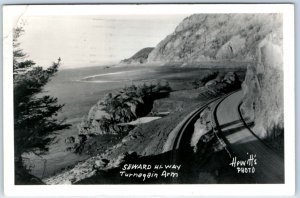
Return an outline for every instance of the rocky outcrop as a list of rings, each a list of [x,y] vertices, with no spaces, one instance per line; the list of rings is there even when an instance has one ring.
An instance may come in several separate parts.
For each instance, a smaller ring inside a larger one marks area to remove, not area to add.
[[[261,138],[273,139],[283,135],[284,122],[283,117],[283,60],[282,37],[282,28],[272,30],[274,31],[267,35],[257,46],[257,63],[253,66],[248,66],[245,80],[242,86],[244,94],[244,99],[242,109],[245,115],[254,120],[255,124],[253,131]]]
[[[102,119],[111,119],[111,115],[110,115],[104,110],[105,106],[104,107],[103,103],[105,99],[101,99],[93,106],[92,106],[87,115],[83,117],[81,122],[78,126],[79,134],[105,134],[108,132],[102,129],[100,123]]]
[[[211,80],[206,83],[205,82],[205,87],[202,87],[202,89],[206,89],[207,92],[211,94],[211,96],[216,97],[230,92],[239,89],[241,86],[241,82],[239,78],[235,72],[228,72],[224,74],[220,73],[216,78]],[[204,93],[200,92],[200,96],[201,95]]]
[[[146,116],[152,109],[154,100],[159,98],[166,97],[170,93],[171,89],[168,83],[162,84],[158,83],[156,84],[145,84],[137,86],[133,85],[126,87],[118,92],[114,94],[108,93],[104,98],[99,100],[90,110],[87,116],[84,116],[81,123],[78,126],[79,134],[91,134],[95,135],[112,134],[116,134],[125,133],[132,129],[133,125],[127,124],[139,118]]]
[[[122,64],[141,64],[146,62],[149,54],[151,53],[154,48],[152,47],[146,47],[148,48],[144,48],[139,51],[131,57],[127,59],[122,60],[121,63]]]
[[[197,147],[196,146],[202,136],[207,133],[212,129],[212,127],[210,119],[211,113],[209,109],[205,109],[204,111],[200,113],[200,118],[195,122],[194,127],[194,132],[192,136],[190,145],[193,147],[195,152],[197,151]]]
[[[161,41],[149,55],[147,59],[147,63],[172,63],[176,62],[183,63],[197,63],[197,62],[233,60],[238,61],[252,61],[256,55],[256,49],[259,43],[276,28],[281,27],[281,14],[196,14],[184,19],[177,27],[174,32]]]

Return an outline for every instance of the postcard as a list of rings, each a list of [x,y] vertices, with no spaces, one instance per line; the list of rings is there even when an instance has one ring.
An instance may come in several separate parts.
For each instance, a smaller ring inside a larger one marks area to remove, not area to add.
[[[4,188],[6,195],[23,196],[75,195],[80,196],[105,195],[151,195],[155,196],[190,195],[292,195],[295,190],[295,153],[294,4],[138,4],[102,4],[98,5],[4,5],[3,10],[3,41],[4,151]]]

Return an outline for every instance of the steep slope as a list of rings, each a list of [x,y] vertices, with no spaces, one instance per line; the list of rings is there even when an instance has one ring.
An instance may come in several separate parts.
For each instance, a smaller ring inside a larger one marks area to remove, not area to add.
[[[150,47],[146,47],[148,48],[144,48],[139,51],[131,57],[127,59],[122,60],[121,63],[126,64],[141,64],[146,62],[149,54],[153,51],[154,48]]]
[[[272,30],[282,26],[281,18],[281,14],[195,14],[186,18],[178,25],[173,33],[161,41],[149,55],[147,61],[149,63],[170,63],[174,62],[185,63],[191,63],[207,61],[220,61],[225,60],[248,61],[252,61],[255,56],[257,46]]]
[[[257,48],[257,63],[253,66],[248,67],[244,83],[243,84],[244,100],[242,108],[245,116],[250,117],[255,123],[253,131],[260,137],[272,141],[279,140],[278,144],[283,144],[284,118],[283,109],[283,60],[282,37],[282,29],[276,29],[260,42]]]

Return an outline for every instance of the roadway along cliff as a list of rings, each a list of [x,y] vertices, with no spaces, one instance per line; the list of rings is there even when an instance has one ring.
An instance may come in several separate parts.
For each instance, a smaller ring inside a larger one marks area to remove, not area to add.
[[[238,107],[243,95],[242,91],[238,91],[228,97],[220,103],[216,110],[216,115],[220,130],[223,136],[227,141],[229,147],[232,152],[232,159],[236,158],[238,160],[248,160],[251,154],[256,155],[257,163],[255,167],[255,172],[248,175],[254,179],[256,183],[284,183],[284,159],[268,147],[259,139],[250,132],[244,125],[240,118]],[[245,118],[246,122],[250,121]]]

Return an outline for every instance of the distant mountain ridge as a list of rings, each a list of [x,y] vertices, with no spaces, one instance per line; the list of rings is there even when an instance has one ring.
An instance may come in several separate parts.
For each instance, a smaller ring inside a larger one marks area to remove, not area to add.
[[[135,62],[152,64],[157,63],[161,64],[168,63],[192,63],[212,61],[222,61],[226,60],[237,61],[251,61],[255,59],[257,46],[263,39],[275,29],[282,26],[282,20],[277,20],[283,17],[279,14],[194,14],[184,19],[176,28],[174,32],[162,40],[154,49],[150,50],[152,48],[144,48],[132,57],[128,59],[123,60],[122,63],[131,63]],[[145,54],[142,56],[136,56],[139,54]]]
[[[122,63],[129,64],[135,64],[133,63],[141,64],[146,62],[149,54],[153,51],[154,48],[152,47],[146,47],[148,48],[144,48],[139,51],[131,57],[127,59],[122,60],[121,63],[122,65]]]

